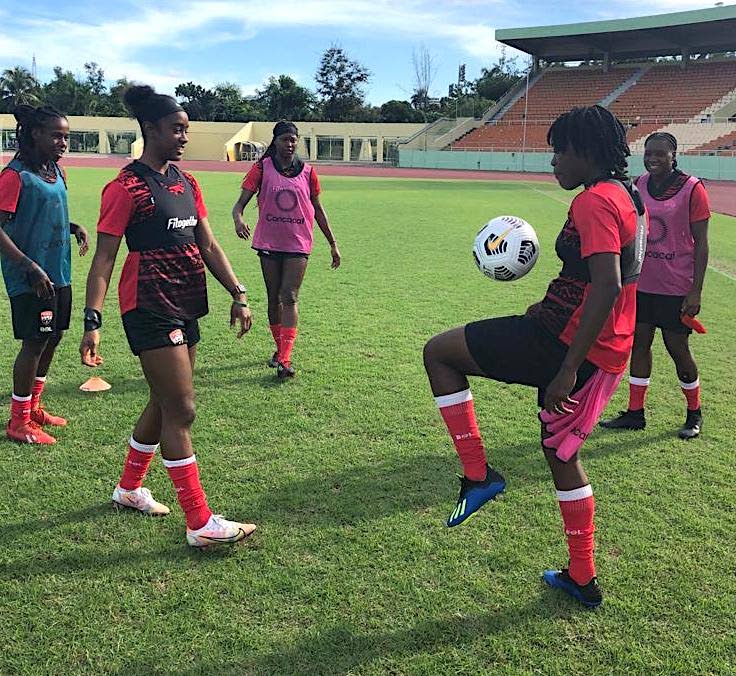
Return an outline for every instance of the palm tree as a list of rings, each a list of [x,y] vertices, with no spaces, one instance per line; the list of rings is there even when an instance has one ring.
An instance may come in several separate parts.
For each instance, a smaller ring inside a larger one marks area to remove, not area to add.
[[[16,106],[22,104],[34,105],[39,103],[39,85],[37,81],[27,69],[21,66],[15,66],[15,67],[7,69],[0,76],[0,98],[6,108],[11,110]]]

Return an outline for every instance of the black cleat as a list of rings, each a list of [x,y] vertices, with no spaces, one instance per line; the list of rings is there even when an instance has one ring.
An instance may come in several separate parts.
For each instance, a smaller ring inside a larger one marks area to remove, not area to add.
[[[276,351],[268,361],[267,366],[271,368],[277,368],[278,364],[278,352]]]
[[[542,580],[550,587],[560,589],[584,605],[589,608],[596,608],[602,604],[603,598],[600,586],[596,577],[594,577],[585,585],[581,585],[577,583],[571,578],[567,569],[560,570],[545,570],[542,576]]]
[[[646,422],[643,408],[636,410],[631,410],[621,411],[617,417],[600,422],[598,426],[607,429],[643,430],[646,426]]]
[[[703,420],[702,414],[700,408],[695,410],[688,410],[686,420],[683,426],[678,433],[679,438],[686,440],[696,438],[700,433]]]
[[[294,368],[291,364],[287,364],[280,362],[277,365],[277,375],[278,379],[282,380],[292,378],[294,378],[296,372]]]

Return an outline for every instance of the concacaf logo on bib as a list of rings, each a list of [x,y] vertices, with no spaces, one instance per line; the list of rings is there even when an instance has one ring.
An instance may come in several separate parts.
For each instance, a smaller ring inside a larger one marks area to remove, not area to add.
[[[40,312],[39,317],[39,332],[52,332],[53,311],[49,310],[45,310]]]

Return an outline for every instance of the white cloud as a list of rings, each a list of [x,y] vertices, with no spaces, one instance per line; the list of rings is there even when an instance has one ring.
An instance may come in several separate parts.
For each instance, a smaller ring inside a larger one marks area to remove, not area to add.
[[[104,66],[107,77],[113,80],[123,76],[151,83],[167,90],[188,76],[171,66],[162,66],[163,59],[157,59],[155,70],[142,62],[141,51],[158,48],[175,53],[177,49],[211,47],[226,42],[247,40],[265,30],[274,31],[274,43],[293,41],[299,45],[299,31],[309,27],[334,28],[338,32],[365,33],[366,37],[389,34],[435,43],[450,41],[469,55],[484,58],[498,53],[492,28],[463,15],[463,7],[496,4],[498,0],[462,0],[444,5],[420,0],[396,3],[385,0],[307,0],[277,4],[260,0],[246,2],[231,0],[216,0],[209,2],[183,0],[176,4],[153,7],[137,2],[127,3],[129,19],[111,19],[101,13],[99,20],[71,21],[53,16],[25,18],[17,13],[5,23],[15,37],[0,40],[0,58],[7,63],[12,60],[29,61],[28,44],[43,44],[43,53],[38,55],[47,64],[60,64],[66,69],[80,72],[85,62],[94,61]]]

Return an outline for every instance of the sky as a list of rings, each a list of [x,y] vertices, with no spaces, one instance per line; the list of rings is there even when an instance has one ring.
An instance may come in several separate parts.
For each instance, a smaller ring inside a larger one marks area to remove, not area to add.
[[[305,0],[280,2],[257,0],[178,0],[174,2],[151,2],[147,0],[117,0],[109,4],[82,0],[4,0],[0,8],[0,70],[20,64],[30,69],[34,53],[41,82],[51,79],[54,65],[83,76],[83,63],[93,61],[101,65],[109,84],[121,77],[155,86],[159,92],[172,94],[178,83],[190,81],[209,87],[225,81],[240,85],[243,94],[254,94],[271,75],[288,74],[300,84],[315,91],[314,75],[323,51],[336,44],[373,73],[365,91],[367,101],[375,106],[392,99],[409,99],[415,82],[412,55],[426,49],[432,58],[435,75],[430,91],[433,96],[446,96],[448,85],[457,80],[458,66],[466,63],[466,79],[473,80],[486,67],[496,62],[503,47],[493,39],[496,29],[612,19],[713,7],[715,1],[681,0],[618,0],[614,2],[562,0]],[[507,56],[519,54],[509,49]]]

